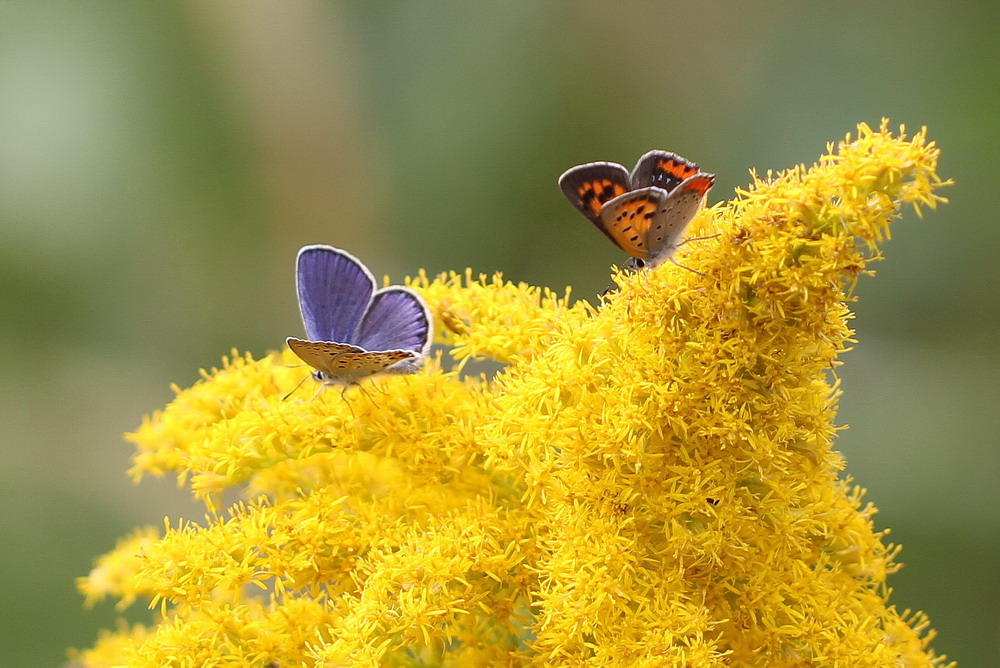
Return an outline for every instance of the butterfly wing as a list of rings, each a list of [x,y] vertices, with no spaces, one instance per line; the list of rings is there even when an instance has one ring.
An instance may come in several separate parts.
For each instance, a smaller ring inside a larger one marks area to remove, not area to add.
[[[705,201],[708,191],[714,183],[714,174],[698,173],[684,181],[662,201],[652,221],[647,234],[647,244],[649,251],[649,263],[655,266],[670,258],[679,246],[682,235]]]
[[[324,245],[304,246],[298,253],[297,262],[296,280],[300,309],[307,337],[315,341],[350,341],[368,307],[375,288],[375,281],[370,271],[357,258],[343,250]]]
[[[417,354],[413,351],[395,350],[388,351],[367,351],[359,353],[346,353],[338,358],[336,364],[336,373],[329,375],[338,380],[356,380],[386,371],[394,365],[403,361],[416,358]],[[418,367],[406,368],[407,373],[416,371]]]
[[[645,260],[651,256],[648,241],[648,233],[661,206],[668,196],[666,191],[657,187],[649,187],[625,193],[609,201],[603,206],[596,224],[618,246],[633,257]]]
[[[323,374],[327,379],[345,382],[349,382],[384,371],[389,367],[402,361],[415,357],[416,353],[404,350],[376,351],[367,351],[360,347],[342,343],[319,341],[310,341],[289,337],[286,341],[292,351],[307,364]]]
[[[364,349],[353,345],[322,341],[310,341],[289,337],[286,342],[290,349],[304,362],[315,369],[327,374],[331,373],[334,367],[334,360],[345,354],[365,352]]]
[[[376,351],[399,349],[410,350],[425,355],[431,344],[433,325],[429,310],[422,297],[407,287],[394,286],[379,290],[374,294],[370,306],[364,316],[352,340],[366,349]]]
[[[563,173],[559,179],[560,188],[570,203],[599,228],[604,231],[601,221],[601,209],[609,201],[629,191],[629,174],[623,165],[609,162],[595,162],[576,166]]]
[[[674,153],[661,150],[652,150],[643,155],[638,161],[630,176],[630,182],[632,190],[652,186],[657,186],[671,192],[687,179],[699,173],[700,169],[697,163],[692,162]]]

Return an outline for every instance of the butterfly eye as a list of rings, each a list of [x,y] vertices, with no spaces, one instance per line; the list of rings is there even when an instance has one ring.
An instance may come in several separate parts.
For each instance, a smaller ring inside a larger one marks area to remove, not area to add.
[[[312,377],[319,382],[326,382],[326,376],[323,372],[315,369],[312,373]]]

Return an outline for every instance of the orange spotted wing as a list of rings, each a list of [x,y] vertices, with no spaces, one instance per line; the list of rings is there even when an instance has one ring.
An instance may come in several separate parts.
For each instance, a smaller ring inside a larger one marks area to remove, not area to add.
[[[631,256],[644,260],[650,259],[650,249],[648,243],[649,233],[658,212],[668,197],[668,193],[659,187],[649,187],[624,193],[603,205],[598,225],[607,236],[620,248]]]
[[[632,191],[610,201],[602,208],[601,219],[605,233],[623,250],[636,258],[643,260],[650,266],[655,266],[670,258],[679,246],[684,232],[703,204],[708,190],[714,181],[713,175],[699,173],[685,180],[671,192],[655,186],[651,186]]]
[[[559,179],[560,188],[571,204],[600,229],[608,235],[601,220],[601,210],[607,202],[631,190],[628,171],[623,165],[609,162],[594,162],[573,167],[562,174]]]

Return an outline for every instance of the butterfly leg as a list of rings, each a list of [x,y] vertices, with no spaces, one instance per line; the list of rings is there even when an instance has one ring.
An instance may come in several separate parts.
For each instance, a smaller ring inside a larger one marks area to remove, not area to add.
[[[357,383],[356,385],[359,389],[366,397],[373,406],[377,407],[377,405],[368,391],[361,383]]]
[[[380,394],[387,397],[389,393],[376,382],[369,383],[369,387]],[[361,391],[365,391],[363,387]],[[361,387],[360,382],[358,387]]]
[[[668,259],[675,265],[682,268],[692,272],[703,277],[707,275],[705,273],[694,269],[678,262],[672,257]]]
[[[347,389],[350,385],[343,385],[341,388],[341,397],[344,402],[348,407],[352,415],[352,419],[356,419],[356,415],[353,409],[351,402],[347,399],[345,394]]]
[[[717,232],[716,234],[697,237],[691,237],[686,239],[677,245],[675,249],[679,248],[687,243],[691,242],[714,239],[722,234]],[[699,275],[700,276],[705,276],[704,273],[679,263],[671,255],[670,261],[677,266],[681,267]]]
[[[721,236],[721,233],[716,233],[716,234],[704,236],[687,238],[676,246],[678,248],[690,242],[713,239],[717,237]]]

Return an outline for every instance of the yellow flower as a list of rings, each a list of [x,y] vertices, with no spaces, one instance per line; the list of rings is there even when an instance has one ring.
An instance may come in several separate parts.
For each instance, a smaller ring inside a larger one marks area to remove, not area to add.
[[[668,264],[652,271],[615,275],[621,289],[597,305],[467,272],[411,280],[435,313],[439,338],[460,365],[447,373],[433,362],[417,375],[377,378],[356,389],[281,399],[305,374],[287,350],[257,360],[236,354],[129,435],[137,446],[132,475],[175,473],[212,511],[207,522],[170,522],[163,533],[140,532],[102,559],[80,586],[90,602],[108,595],[125,604],[139,597],[159,610],[155,624],[106,635],[75,660],[84,666],[266,666],[493,665],[722,666],[941,666],[924,618],[891,607],[885,578],[898,567],[857,486],[838,477],[844,461],[833,447],[838,389],[832,370],[851,341],[846,301],[902,205],[936,206],[938,150],[924,134],[892,136],[885,121],[877,132],[864,125],[811,166],[757,178],[732,201],[701,212],[691,234],[720,236],[685,247],[683,261],[704,276]],[[464,362],[487,358],[504,364],[492,378],[463,373]],[[222,507],[235,492],[249,500]]]

